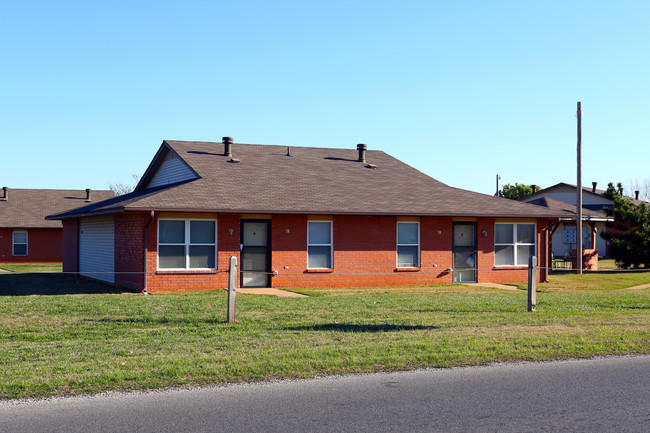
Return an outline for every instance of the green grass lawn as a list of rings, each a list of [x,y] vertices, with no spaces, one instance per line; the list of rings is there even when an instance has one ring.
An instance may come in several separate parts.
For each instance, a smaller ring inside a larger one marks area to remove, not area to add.
[[[109,390],[130,390],[267,380],[278,378],[306,378],[324,375],[474,365],[503,361],[560,359],[650,352],[650,289],[628,290],[620,288],[650,282],[650,273],[623,274],[611,280],[608,274],[552,275],[550,284],[540,284],[536,313],[526,313],[526,291],[462,286],[445,286],[301,291],[309,298],[284,298],[238,294],[236,325],[226,324],[226,291],[154,294],[150,295],[111,293],[107,287],[59,274],[46,275],[50,280],[34,280],[33,285],[69,285],[76,281],[79,289],[96,294],[33,296],[0,296],[0,399],[93,393]],[[42,286],[31,288],[30,293],[46,291]],[[0,288],[5,280],[13,274],[0,275]]]
[[[612,259],[599,259],[598,262],[598,266],[599,270],[612,270],[617,269],[617,267],[614,260]]]
[[[43,272],[62,272],[62,263],[58,263],[0,263],[0,268],[10,272],[23,273],[28,272],[32,273]]]
[[[602,258],[598,260],[599,271],[600,270],[610,270],[621,269],[616,266],[615,260],[611,259],[602,259]],[[642,265],[638,268],[633,268],[636,269],[644,269],[646,268]]]

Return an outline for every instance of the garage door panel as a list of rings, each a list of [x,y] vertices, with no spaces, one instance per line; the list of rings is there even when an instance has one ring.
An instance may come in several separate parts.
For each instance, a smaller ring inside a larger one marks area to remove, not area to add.
[[[98,217],[94,218],[81,219],[80,223],[79,272],[82,275],[111,283],[114,283],[114,221],[113,217]]]

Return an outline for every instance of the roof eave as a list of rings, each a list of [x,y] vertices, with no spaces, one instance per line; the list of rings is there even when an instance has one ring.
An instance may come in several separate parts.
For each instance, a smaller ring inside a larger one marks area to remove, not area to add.
[[[490,218],[536,218],[553,219],[565,217],[565,214],[548,214],[544,215],[525,213],[496,213],[490,214],[430,212],[397,212],[375,211],[345,211],[319,210],[266,209],[239,209],[217,208],[188,208],[166,207],[140,207],[128,206],[122,209],[126,212],[148,212],[152,211],[157,212],[180,213],[218,213],[241,214],[273,214],[296,215],[349,215],[360,216],[364,215],[379,216],[408,216],[453,217]]]
[[[118,208],[104,209],[103,210],[82,212],[77,213],[63,214],[58,214],[50,215],[45,217],[46,220],[60,220],[73,219],[91,216],[106,215],[120,213],[122,213],[126,210],[122,207]]]

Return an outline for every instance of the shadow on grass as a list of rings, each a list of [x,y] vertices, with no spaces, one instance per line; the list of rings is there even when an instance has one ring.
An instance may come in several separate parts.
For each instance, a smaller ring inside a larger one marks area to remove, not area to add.
[[[0,276],[0,296],[56,295],[85,294],[115,294],[126,293],[125,291],[97,281],[90,280],[72,275],[68,275],[60,273],[2,273]]]
[[[299,331],[327,331],[350,332],[358,333],[389,332],[403,331],[424,330],[441,329],[437,326],[409,325],[379,324],[375,325],[369,324],[362,324],[330,323],[328,324],[320,324],[299,326],[287,327],[284,329]]]
[[[83,319],[82,322],[116,324],[137,324],[160,325],[210,325],[223,324],[227,323],[227,320],[223,318],[202,318],[198,319],[194,318],[180,318],[176,317],[172,318],[162,317],[148,317],[144,318],[131,318],[117,319],[111,318],[89,319]]]

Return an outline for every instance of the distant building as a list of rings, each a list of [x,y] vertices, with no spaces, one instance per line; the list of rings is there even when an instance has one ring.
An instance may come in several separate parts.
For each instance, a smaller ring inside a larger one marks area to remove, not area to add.
[[[110,191],[35,189],[13,189],[3,187],[0,198],[0,262],[61,262],[63,249],[62,239],[63,233],[63,227],[60,221],[44,219],[47,215],[64,211],[86,204],[106,199],[115,195]]]
[[[555,256],[569,256],[577,249],[576,242],[577,235],[576,218],[577,186],[564,183],[559,183],[550,187],[539,190],[519,200],[523,202],[539,205],[557,211],[564,211],[568,214],[556,225],[552,229],[552,251]],[[610,206],[614,203],[604,196],[605,190],[597,189],[597,185],[594,181],[591,188],[583,187],[582,204],[583,233],[581,237],[583,249],[597,249],[600,256],[609,256],[609,243],[599,235],[608,228],[604,225],[608,221],[613,221],[613,217],[608,217],[604,209],[606,206]],[[633,201],[637,205],[641,203],[637,196]]]

